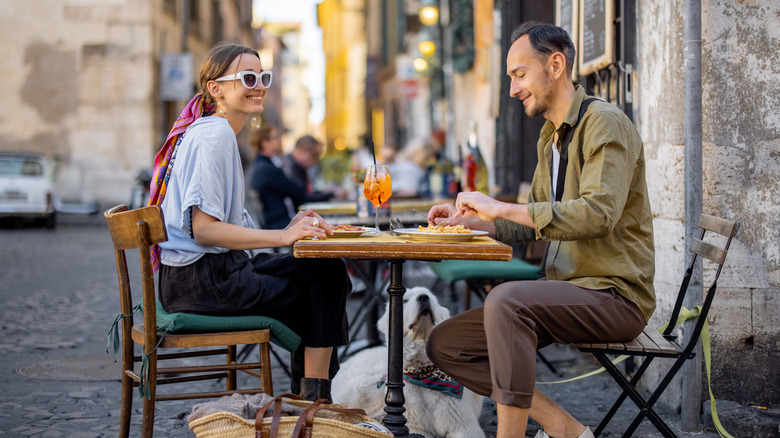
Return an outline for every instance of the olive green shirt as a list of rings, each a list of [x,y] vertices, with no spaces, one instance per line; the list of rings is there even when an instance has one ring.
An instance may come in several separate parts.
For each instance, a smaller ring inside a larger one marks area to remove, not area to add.
[[[554,124],[548,120],[543,126],[537,146],[538,158],[528,202],[528,211],[534,223],[535,229],[502,219],[496,221],[497,239],[507,243],[545,240],[550,242],[544,268],[547,280],[566,281],[583,288],[594,289],[615,288],[618,293],[637,305],[648,321],[656,306],[653,285],[654,269],[654,251],[652,218],[645,178],[645,163],[642,140],[630,119],[617,106],[601,101],[593,101],[576,127],[568,151],[569,167],[558,172],[566,172],[564,190],[560,202],[555,202],[552,193],[551,171]],[[558,132],[558,149],[566,128],[576,124],[582,101],[587,98],[582,87],[577,85],[575,96]]]

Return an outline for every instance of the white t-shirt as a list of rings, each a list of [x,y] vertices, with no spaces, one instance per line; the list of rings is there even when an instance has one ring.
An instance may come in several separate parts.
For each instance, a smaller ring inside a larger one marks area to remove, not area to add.
[[[202,211],[223,222],[246,227],[253,228],[254,224],[244,207],[245,195],[244,176],[235,133],[226,119],[214,116],[200,117],[189,126],[177,150],[164,201],[161,205],[167,228],[168,241],[161,243],[161,263],[171,266],[186,266],[196,261],[206,253],[224,253],[229,249],[219,247],[198,245],[192,236],[191,227],[191,207],[196,206]]]

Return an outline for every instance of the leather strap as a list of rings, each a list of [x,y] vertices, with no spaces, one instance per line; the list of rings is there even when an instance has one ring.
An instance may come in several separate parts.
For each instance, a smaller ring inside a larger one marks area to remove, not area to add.
[[[302,413],[297,422],[292,434],[291,438],[309,438],[313,436],[313,423],[316,413],[321,410],[327,410],[335,412],[366,415],[365,411],[361,409],[340,408],[332,407],[326,399],[318,399]]]
[[[582,101],[577,121],[576,123],[565,130],[561,144],[560,159],[560,163],[558,167],[558,177],[556,182],[555,201],[561,201],[564,188],[565,176],[568,165],[568,154],[569,144],[571,143],[574,131],[591,103],[598,100],[597,98],[589,98]],[[581,146],[578,150],[580,157],[580,161],[582,164],[583,159]]]
[[[304,400],[304,398],[294,394],[286,393],[275,397],[264,405],[256,414],[255,423],[255,438],[276,438],[278,435],[278,430],[281,414],[283,400],[281,399],[286,398],[296,400]],[[272,422],[270,431],[263,431],[263,419],[267,411],[271,405],[274,405]]]

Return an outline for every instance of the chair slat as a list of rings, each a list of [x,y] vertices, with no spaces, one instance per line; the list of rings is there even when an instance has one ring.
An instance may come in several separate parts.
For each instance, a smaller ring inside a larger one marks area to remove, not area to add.
[[[625,343],[624,342],[625,348],[628,351],[639,352],[644,351],[644,346],[643,346],[635,339]]]
[[[677,345],[664,338],[661,334],[654,330],[650,329],[646,329],[642,332],[649,337],[656,345],[659,353],[668,354],[676,354],[679,350]]]
[[[652,329],[646,328],[643,332],[639,334],[635,340],[642,346],[644,352],[655,353],[660,352],[660,347],[649,337],[647,333],[648,331],[652,332]]]
[[[704,214],[701,214],[698,226],[707,230],[712,231],[725,236],[729,238],[733,237],[736,231],[737,225],[735,222]]]
[[[695,253],[710,260],[711,261],[722,266],[726,260],[727,251],[697,239],[692,239],[690,250]]]

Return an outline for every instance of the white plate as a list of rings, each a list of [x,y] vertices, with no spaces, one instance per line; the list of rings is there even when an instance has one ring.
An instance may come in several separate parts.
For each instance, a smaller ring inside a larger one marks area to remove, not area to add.
[[[364,233],[369,232],[374,230],[374,228],[364,227],[363,226],[363,230],[353,231],[341,231],[333,230],[333,237],[344,238],[349,238],[358,237]]]
[[[467,241],[477,236],[483,236],[489,234],[487,231],[473,230],[468,233],[438,233],[420,232],[418,228],[403,228],[394,230],[413,239],[420,240],[436,241],[457,242]]]

